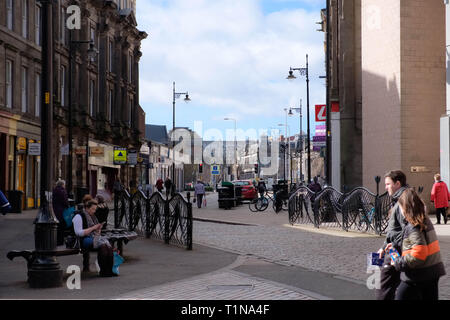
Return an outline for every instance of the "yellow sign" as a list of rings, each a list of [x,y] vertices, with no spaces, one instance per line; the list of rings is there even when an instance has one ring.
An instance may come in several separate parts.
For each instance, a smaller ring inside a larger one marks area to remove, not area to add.
[[[22,150],[26,150],[27,149],[27,145],[26,138],[20,137],[19,137],[17,141],[17,149],[18,151]]]
[[[114,150],[114,160],[113,158],[114,164],[126,164],[127,162],[127,152],[126,148],[119,148],[115,147]]]
[[[45,92],[45,104],[49,104],[50,102],[50,93],[49,92]]]

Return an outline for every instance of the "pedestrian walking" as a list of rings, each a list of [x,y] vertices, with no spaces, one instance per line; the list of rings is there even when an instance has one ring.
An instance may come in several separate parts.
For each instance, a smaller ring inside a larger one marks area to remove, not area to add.
[[[170,178],[168,176],[164,182],[164,186],[166,190],[166,197],[167,199],[172,192],[172,182]]]
[[[386,231],[386,238],[382,247],[378,251],[380,259],[384,258],[384,263],[381,268],[380,277],[380,289],[376,289],[376,300],[394,300],[396,290],[400,282],[400,274],[391,263],[390,255],[385,255],[385,250],[389,244],[401,254],[402,254],[402,235],[406,222],[401,212],[401,210],[398,204],[398,199],[407,187],[406,180],[406,176],[401,170],[394,170],[385,174],[385,187],[392,201],[392,207],[389,213],[389,222]]]
[[[433,225],[426,212],[424,203],[413,189],[407,188],[402,194],[398,201],[402,214],[407,222],[404,230],[402,244],[403,255],[390,262],[397,271],[401,272],[400,277],[401,281],[397,289],[395,300],[438,300],[438,286],[439,278],[446,274],[444,266],[441,258],[439,242],[435,231]],[[392,246],[392,242],[386,248],[388,251]]]
[[[164,182],[163,181],[161,178],[159,178],[156,183],[156,185],[155,185],[158,191],[158,192],[162,193],[163,187]]]
[[[196,197],[197,203],[198,208],[201,208],[202,204],[203,197],[205,194],[205,188],[203,184],[201,181],[197,181],[197,183],[195,186],[194,196]]]
[[[447,225],[447,213],[448,203],[450,199],[450,194],[447,186],[445,182],[441,181],[441,177],[439,173],[434,176],[435,183],[432,188],[431,195],[431,202],[433,202],[436,209],[437,224],[440,224],[441,220],[441,215],[443,216],[444,222]]]
[[[0,189],[0,212],[4,215],[5,215],[11,210],[11,206],[8,200],[2,191]]]
[[[308,185],[308,188],[312,191],[316,193],[320,192],[322,189],[321,185],[318,182],[318,177],[316,176],[311,183],[311,184]]]
[[[63,214],[64,210],[69,207],[67,190],[65,188],[65,180],[58,180],[54,189],[52,193],[52,205],[55,215],[59,222],[57,228],[57,245],[59,246],[64,244],[64,231],[66,230],[67,226],[64,219]]]

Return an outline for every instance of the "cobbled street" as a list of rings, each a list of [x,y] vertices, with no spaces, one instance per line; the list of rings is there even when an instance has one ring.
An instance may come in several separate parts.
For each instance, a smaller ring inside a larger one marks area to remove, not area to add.
[[[251,255],[267,259],[280,264],[297,266],[312,270],[334,274],[364,284],[368,280],[366,253],[377,251],[384,241],[384,237],[374,235],[340,231],[335,229],[316,229],[312,226],[299,225],[291,226],[288,222],[288,212],[282,212],[276,215],[270,207],[265,212],[251,213],[246,204],[236,207],[230,210],[219,209],[217,203],[217,195],[213,193],[208,196],[208,208],[197,209],[194,204],[194,218],[248,224],[253,225],[240,225],[224,223],[215,223],[203,221],[195,221],[193,233],[194,242],[238,253],[244,255]],[[440,279],[440,299],[450,299],[450,279],[448,266],[450,266],[450,225],[437,225],[436,229],[439,238],[443,259],[448,274]]]

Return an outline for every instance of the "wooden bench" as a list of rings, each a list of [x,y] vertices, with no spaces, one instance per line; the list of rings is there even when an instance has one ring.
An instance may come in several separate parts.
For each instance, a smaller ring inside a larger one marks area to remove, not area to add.
[[[124,229],[107,229],[102,231],[102,235],[107,237],[113,248],[115,244],[117,244],[117,248],[122,256],[123,254],[123,244],[127,244],[128,242],[137,238],[137,233],[128,231]],[[90,252],[96,252],[96,249],[86,249],[78,248],[74,249],[62,247],[58,247],[55,251],[42,251],[38,253],[50,256],[64,256],[82,254],[83,256],[83,270],[86,271],[89,269],[90,261]],[[25,250],[21,251],[17,250],[12,251],[8,252],[7,257],[10,261],[17,257],[22,257],[27,261],[28,269],[37,256],[37,252],[33,250]]]

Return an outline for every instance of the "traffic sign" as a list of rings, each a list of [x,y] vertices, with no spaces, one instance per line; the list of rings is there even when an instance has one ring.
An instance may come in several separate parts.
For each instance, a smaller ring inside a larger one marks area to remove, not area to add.
[[[220,175],[220,166],[218,165],[212,165],[211,168],[211,174],[214,175]]]
[[[316,107],[315,113],[316,117],[316,122],[325,122],[326,120],[326,105],[318,105],[314,106]]]
[[[113,160],[114,164],[117,165],[126,164],[127,162],[127,150],[126,148],[114,147],[114,151]]]

